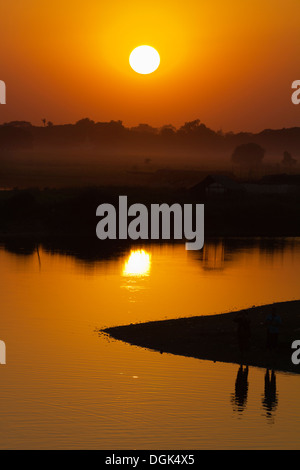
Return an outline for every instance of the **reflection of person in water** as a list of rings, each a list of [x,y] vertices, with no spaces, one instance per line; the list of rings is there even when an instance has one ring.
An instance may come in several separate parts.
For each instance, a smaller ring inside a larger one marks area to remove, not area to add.
[[[232,401],[237,407],[237,411],[242,412],[246,406],[248,393],[248,374],[249,370],[247,365],[245,368],[242,364],[239,368],[236,379],[235,386],[235,392],[233,396]]]
[[[238,312],[234,320],[237,324],[237,336],[239,348],[241,352],[242,353],[248,350],[249,349],[251,332],[250,321],[247,312],[243,311],[242,312]]]
[[[262,402],[263,407],[266,411],[266,415],[268,419],[272,417],[272,412],[276,409],[278,402],[277,392],[276,387],[276,378],[274,370],[272,370],[271,376],[268,368],[266,371],[265,377],[265,381],[264,396]]]

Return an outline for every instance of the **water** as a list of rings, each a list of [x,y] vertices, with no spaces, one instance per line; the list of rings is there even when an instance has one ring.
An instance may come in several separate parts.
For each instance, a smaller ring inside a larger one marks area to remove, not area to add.
[[[261,449],[299,448],[300,434],[299,375],[276,373],[276,389],[265,393],[265,370],[250,367],[246,385],[235,388],[239,365],[216,363],[154,352],[109,339],[97,331],[104,327],[151,320],[218,313],[280,301],[299,299],[300,239],[257,240],[237,240],[207,242],[203,252],[186,252],[183,245],[150,246],[118,251],[107,259],[84,255],[78,251],[45,244],[38,249],[5,244],[0,249],[1,303],[2,317],[0,331],[0,339],[7,343],[7,366],[1,366],[0,412],[1,416],[0,449],[70,449],[74,448],[97,449]]]

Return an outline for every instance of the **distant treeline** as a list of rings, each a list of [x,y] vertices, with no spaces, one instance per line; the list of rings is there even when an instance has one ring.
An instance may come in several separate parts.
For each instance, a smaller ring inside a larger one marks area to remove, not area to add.
[[[147,124],[140,124],[135,127],[125,127],[121,121],[97,122],[84,118],[73,124],[56,125],[45,119],[41,119],[41,126],[35,126],[25,121],[14,121],[0,125],[0,150],[39,148],[69,148],[89,146],[104,151],[131,153],[143,152],[163,155],[175,153],[198,155],[206,153],[225,154],[229,156],[237,146],[251,142],[262,146],[266,151],[266,156],[282,156],[284,151],[291,152],[296,158],[300,156],[300,127],[276,130],[267,129],[257,134],[245,132],[239,133],[216,131],[209,128],[199,120],[188,122],[177,129],[171,125],[166,125],[159,128],[152,127]]]

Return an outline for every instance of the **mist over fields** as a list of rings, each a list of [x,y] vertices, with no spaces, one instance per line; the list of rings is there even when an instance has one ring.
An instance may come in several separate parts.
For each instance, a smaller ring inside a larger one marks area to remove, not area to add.
[[[209,173],[218,172],[230,173],[240,179],[257,179],[267,174],[291,174],[299,172],[300,142],[300,128],[274,130],[268,129],[256,134],[244,132],[238,133],[215,131],[207,127],[199,120],[188,122],[178,129],[169,124],[157,129],[144,123],[130,128],[124,126],[122,121],[96,122],[86,118],[73,124],[55,125],[43,118],[39,127],[25,121],[16,121],[0,125],[0,188],[15,187],[53,187],[99,185],[172,186],[186,187],[197,183]],[[250,157],[247,162],[233,162],[232,155],[237,147],[248,143],[257,144],[264,149],[263,159],[259,163]],[[289,152],[290,160],[284,160],[284,152]]]

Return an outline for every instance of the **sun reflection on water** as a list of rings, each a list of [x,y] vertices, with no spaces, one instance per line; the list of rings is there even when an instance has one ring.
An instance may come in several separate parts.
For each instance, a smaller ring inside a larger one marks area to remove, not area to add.
[[[142,250],[131,250],[130,254],[125,263],[123,269],[123,276],[147,276],[150,274],[151,266],[151,254],[147,253],[145,250],[141,249]]]

